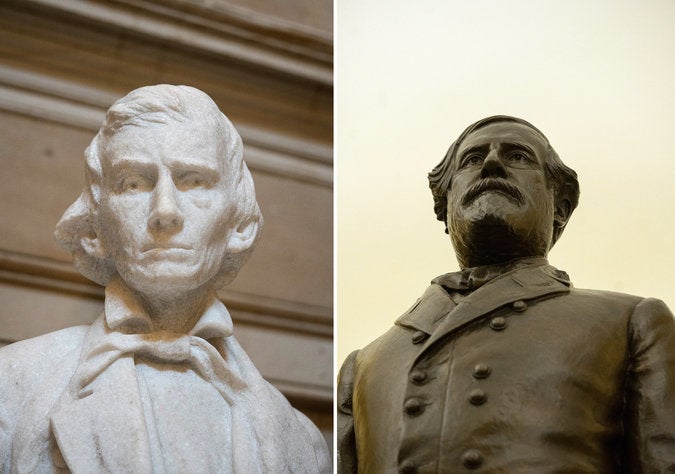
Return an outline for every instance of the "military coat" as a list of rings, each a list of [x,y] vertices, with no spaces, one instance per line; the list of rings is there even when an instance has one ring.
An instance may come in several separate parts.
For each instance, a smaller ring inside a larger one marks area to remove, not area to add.
[[[338,463],[340,472],[419,472],[554,473],[675,472],[675,319],[662,301],[609,292],[574,289],[564,275],[546,263],[520,268],[490,281],[456,304],[443,286],[434,282],[412,308],[402,315],[388,332],[363,349],[350,355],[341,369],[338,391]]]

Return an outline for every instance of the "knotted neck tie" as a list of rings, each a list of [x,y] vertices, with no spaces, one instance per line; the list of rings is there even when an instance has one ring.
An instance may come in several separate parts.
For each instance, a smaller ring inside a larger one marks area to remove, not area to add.
[[[82,399],[97,391],[99,381],[114,391],[115,382],[110,377],[116,363],[128,357],[172,364],[187,363],[202,378],[213,385],[230,407],[232,440],[232,471],[238,473],[287,472],[291,473],[318,472],[317,458],[313,443],[302,419],[278,391],[268,384],[262,377],[234,337],[218,337],[213,340],[219,349],[202,337],[175,333],[129,334],[107,330],[105,334],[85,352],[78,369],[71,380],[69,391],[71,398]]]
[[[90,386],[100,374],[121,357],[130,356],[166,363],[187,363],[205,380],[211,383],[230,406],[234,402],[234,392],[246,389],[246,384],[227,364],[216,348],[206,340],[197,336],[165,332],[146,334],[126,334],[119,332],[110,332],[99,344],[94,346],[85,356],[76,376],[75,386],[79,388],[78,396],[83,397],[90,393]]]

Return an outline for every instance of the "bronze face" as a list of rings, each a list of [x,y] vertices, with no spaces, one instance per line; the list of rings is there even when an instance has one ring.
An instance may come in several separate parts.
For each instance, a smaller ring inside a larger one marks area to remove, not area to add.
[[[551,242],[554,214],[554,192],[548,184],[544,168],[548,145],[538,132],[523,124],[512,122],[496,122],[485,126],[469,134],[458,147],[452,181],[447,196],[447,222],[460,265],[464,268],[479,265],[500,263],[516,258],[546,255]]]

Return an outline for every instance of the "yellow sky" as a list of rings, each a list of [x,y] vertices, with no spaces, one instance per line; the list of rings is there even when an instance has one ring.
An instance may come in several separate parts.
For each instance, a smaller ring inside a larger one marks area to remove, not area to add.
[[[581,188],[580,204],[548,260],[569,273],[576,287],[604,289],[661,298],[675,309],[675,253],[673,249],[675,197],[675,2],[651,0],[641,2],[617,0],[589,1],[482,0],[472,1],[338,0],[337,5],[336,56],[337,335],[337,362],[380,335],[419,297],[434,276],[458,269],[450,243],[434,213],[425,175],[438,163],[449,145],[467,125],[487,115],[506,114],[525,118],[543,131],[565,163],[578,171]]]

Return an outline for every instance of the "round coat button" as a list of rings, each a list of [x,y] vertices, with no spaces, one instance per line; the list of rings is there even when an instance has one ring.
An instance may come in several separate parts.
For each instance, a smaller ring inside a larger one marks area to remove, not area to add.
[[[427,339],[427,334],[422,331],[417,331],[413,334],[412,339],[412,343],[414,344],[418,344],[422,342]]]
[[[481,363],[477,363],[479,364],[476,364],[473,370],[473,377],[477,379],[482,379],[486,378],[490,375],[491,371],[491,369],[487,364]]]
[[[503,317],[499,316],[494,318],[490,321],[489,327],[496,331],[500,331],[506,328],[508,324],[507,320]]]
[[[404,409],[407,414],[412,415],[419,414],[424,410],[424,406],[420,400],[416,398],[409,398],[404,404]]]
[[[517,312],[522,312],[526,310],[528,306],[527,305],[523,300],[517,300],[519,301],[515,301],[512,305],[513,310]]]
[[[413,474],[417,472],[417,468],[415,464],[410,460],[405,460],[400,464],[399,468],[399,472],[403,474]]]
[[[483,457],[481,453],[477,450],[472,449],[464,452],[461,457],[463,465],[470,469],[476,469],[481,465],[483,461]]]
[[[415,370],[411,372],[410,377],[411,381],[417,384],[421,384],[425,382],[427,375],[426,373],[420,370]]]
[[[487,397],[487,395],[483,390],[479,389],[474,389],[469,393],[469,397],[468,398],[471,404],[478,406],[478,405],[482,405],[486,401]]]

